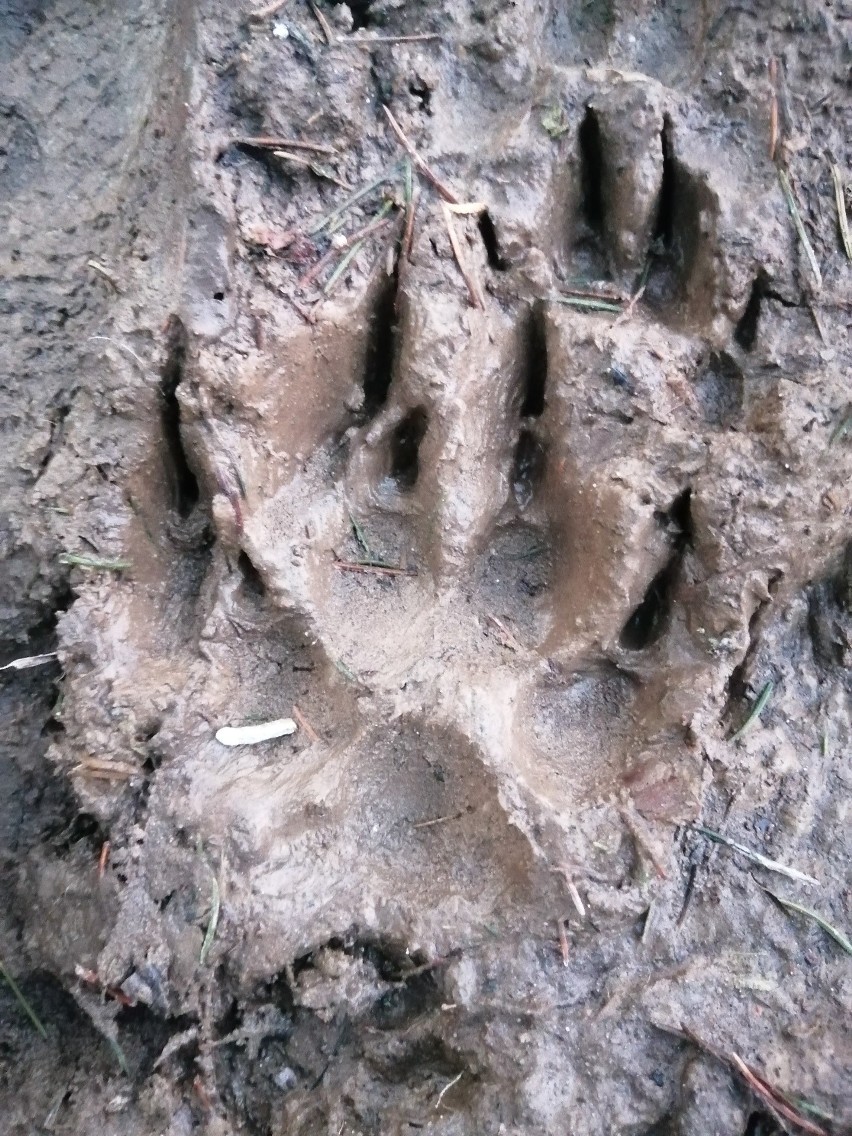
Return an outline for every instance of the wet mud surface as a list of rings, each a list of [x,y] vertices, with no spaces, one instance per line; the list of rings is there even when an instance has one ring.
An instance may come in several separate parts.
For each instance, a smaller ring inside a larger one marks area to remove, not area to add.
[[[849,7],[843,3],[768,4],[295,2],[262,12],[220,3],[80,4],[17,0],[0,15],[3,480],[0,663],[55,652],[42,666],[0,671],[0,960],[21,991],[0,980],[0,1129],[5,1133],[225,1134],[532,1133],[764,1136],[781,1131],[843,1133],[852,1126],[850,800],[852,267],[844,252],[832,166],[849,198]],[[296,732],[255,746],[223,747],[215,731],[293,715]],[[794,871],[784,875],[705,835],[709,830]]]

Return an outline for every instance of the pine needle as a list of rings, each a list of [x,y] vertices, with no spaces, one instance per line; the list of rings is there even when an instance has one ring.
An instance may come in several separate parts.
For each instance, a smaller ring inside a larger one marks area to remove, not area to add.
[[[343,203],[322,216],[308,230],[308,235],[316,235],[346,213],[363,199],[397,175],[400,169],[400,162],[386,171],[378,178],[360,189],[353,194]]]
[[[349,518],[355,537],[362,550],[367,558],[372,558],[373,554],[364,531],[362,527],[350,512]]]
[[[798,236],[808,261],[815,280],[817,291],[822,288],[822,276],[816,256],[803,222],[787,172],[779,168],[778,174],[784,196]]]
[[[44,1026],[29,1003],[18,985],[6,967],[2,960],[0,960],[0,974],[8,985],[19,1004],[29,1019],[43,1039],[47,1040],[47,1033]]]
[[[812,877],[798,870],[771,859],[756,851],[715,831],[696,825],[693,829],[708,839],[728,847],[768,870],[784,875],[791,879],[801,882],[819,885],[819,881]]]
[[[852,942],[841,932],[816,912],[791,900],[783,899],[768,888],[761,888],[778,904],[784,909],[804,916],[814,921],[848,954],[852,957]]]
[[[623,305],[612,302],[585,297],[573,296],[551,295],[546,297],[547,301],[581,309],[619,314],[623,311]]]
[[[199,958],[199,963],[202,967],[206,964],[207,958],[214,941],[220,913],[220,890],[216,875],[211,876],[211,911]]]
[[[840,171],[836,164],[832,163],[830,167],[834,186],[836,204],[838,216],[838,223],[845,253],[848,259],[852,262],[852,240],[849,229],[845,200],[845,192]]]

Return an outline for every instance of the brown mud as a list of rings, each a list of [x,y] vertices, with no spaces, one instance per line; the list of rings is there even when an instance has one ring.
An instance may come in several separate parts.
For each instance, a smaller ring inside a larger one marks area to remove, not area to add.
[[[55,662],[0,673],[0,957],[45,1031],[41,1037],[7,983],[0,981],[0,1131],[4,1134],[382,1133],[765,1136],[782,1130],[842,1133],[852,1126],[851,957],[817,922],[778,905],[764,889],[815,911],[839,932],[852,932],[849,751],[852,623],[851,268],[843,250],[831,163],[850,184],[849,4],[721,3],[292,0],[255,19],[244,2],[12,0],[0,17],[0,207],[3,213],[2,662],[55,650]],[[215,741],[216,729],[293,714],[300,729],[276,742],[230,749]],[[818,880],[780,876],[701,835],[699,825]],[[797,234],[778,171],[787,170],[809,245]],[[432,173],[410,163],[383,106]]]

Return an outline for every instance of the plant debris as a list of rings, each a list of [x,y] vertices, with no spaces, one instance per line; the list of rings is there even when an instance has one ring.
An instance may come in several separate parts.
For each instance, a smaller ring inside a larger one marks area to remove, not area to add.
[[[0,961],[0,975],[5,980],[19,1004],[31,1022],[43,1039],[47,1040],[47,1031],[13,977],[1,959]]]
[[[28,669],[44,665],[58,661],[58,656],[56,652],[50,652],[42,654],[19,658],[12,661],[0,667],[0,672],[8,670],[21,670]]]
[[[199,957],[199,965],[204,966],[214,941],[218,924],[220,912],[220,888],[215,873],[211,873],[211,894],[210,915]]]
[[[78,567],[85,570],[104,570],[118,572],[129,570],[132,566],[129,560],[118,558],[110,558],[72,553],[61,553],[58,557],[58,562],[64,565]]]
[[[621,314],[624,309],[622,303],[585,296],[552,294],[544,298],[546,302],[557,303],[576,308],[593,311]]]
[[[238,727],[229,726],[220,728],[215,735],[217,741],[222,745],[231,746],[251,745],[291,735],[296,731],[297,723],[291,718],[283,718],[275,720]]]
[[[477,280],[468,265],[454,226],[453,216],[447,203],[442,203],[442,209],[451,246],[455,259],[469,292],[471,303],[475,308],[484,308],[484,300]]]
[[[803,915],[818,924],[847,954],[852,955],[852,943],[845,935],[817,913],[810,909],[791,900],[782,898],[766,887],[761,888],[779,905],[787,911]]]
[[[745,720],[742,724],[728,739],[728,741],[733,741],[743,735],[757,720],[769,701],[774,691],[774,684],[770,679],[761,690],[750,712]]]
[[[820,290],[822,286],[822,277],[817,258],[805,228],[787,171],[779,168],[778,174],[782,190],[798,236],[810,266],[815,281],[816,289]]]
[[[545,110],[541,118],[541,125],[551,138],[555,140],[567,133],[570,128],[570,122],[565,112],[564,108],[558,105],[553,105]]]
[[[692,829],[711,841],[726,846],[744,856],[748,859],[766,869],[804,883],[819,885],[819,880],[798,870],[771,859],[741,843],[725,836],[718,832],[695,824]]]
[[[850,233],[846,208],[845,191],[841,174],[837,165],[832,162],[830,167],[834,187],[839,229],[843,246],[847,259],[852,260],[852,239]]]
[[[383,109],[390,125],[397,139],[411,158],[422,175],[432,184],[444,201],[450,204],[458,205],[461,201],[439,178],[419,154],[405,134],[388,107],[383,104]]]

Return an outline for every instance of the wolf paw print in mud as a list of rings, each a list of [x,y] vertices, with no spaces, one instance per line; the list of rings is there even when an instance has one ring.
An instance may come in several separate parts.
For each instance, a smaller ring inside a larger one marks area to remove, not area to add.
[[[793,288],[794,269],[765,251],[788,223],[772,166],[760,209],[736,196],[738,154],[691,127],[692,107],[644,76],[562,71],[553,96],[495,132],[464,120],[464,110],[445,107],[439,146],[422,159],[416,115],[394,110],[392,131],[379,119],[371,175],[357,180],[319,153],[325,208],[302,212],[291,179],[311,175],[253,135],[218,153],[214,201],[197,214],[186,253],[194,274],[163,371],[163,436],[172,491],[145,497],[155,463],[137,481],[136,586],[76,605],[65,632],[68,651],[81,653],[107,620],[124,619],[133,664],[68,695],[88,708],[67,745],[101,745],[119,717],[128,750],[144,761],[144,791],[132,799],[140,818],[152,793],[174,825],[145,835],[146,894],[163,906],[174,892],[175,856],[193,862],[197,832],[230,872],[229,907],[214,951],[241,939],[240,967],[257,976],[354,926],[445,953],[465,927],[490,925],[508,901],[561,896],[557,867],[588,882],[587,903],[612,916],[605,888],[628,880],[667,872],[675,824],[697,815],[704,749],[695,739],[704,728],[717,737],[744,703],[737,683],[754,623],[777,586],[802,587],[814,565],[784,561],[774,538],[790,494],[824,500],[825,472],[816,477],[800,425],[822,415],[804,375],[789,380],[761,351],[762,332]],[[292,738],[227,753],[213,738],[218,725],[282,717],[293,709],[301,728]],[[165,555],[146,553],[145,513],[165,508],[189,537]],[[79,788],[98,816],[120,807],[83,776]],[[763,442],[768,422],[784,447]]]

